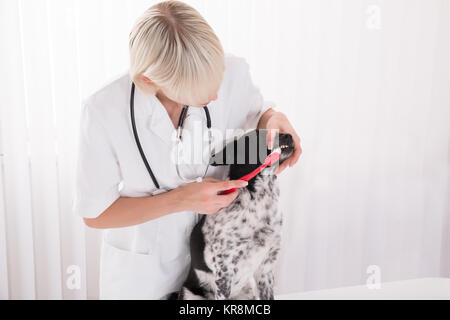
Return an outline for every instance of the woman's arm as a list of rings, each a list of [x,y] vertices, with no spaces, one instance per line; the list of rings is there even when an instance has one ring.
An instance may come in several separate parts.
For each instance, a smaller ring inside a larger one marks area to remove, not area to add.
[[[236,198],[238,191],[225,195],[219,195],[218,192],[234,188],[241,188],[246,186],[248,182],[242,181],[224,181],[208,178],[199,183],[194,182],[165,193],[149,197],[133,198],[120,197],[96,219],[84,218],[84,222],[88,227],[101,229],[126,227],[140,224],[152,220],[156,219],[165,215],[186,210],[193,211],[203,214],[214,214],[222,208],[226,207]]]

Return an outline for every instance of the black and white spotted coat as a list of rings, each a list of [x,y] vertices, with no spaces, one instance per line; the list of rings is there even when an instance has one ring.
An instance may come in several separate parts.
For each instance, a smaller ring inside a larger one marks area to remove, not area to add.
[[[282,215],[278,207],[278,201],[280,193],[276,175],[270,173],[271,167],[262,171],[246,189],[240,189],[239,194],[229,206],[212,215],[204,215],[194,228],[191,237],[191,268],[187,279],[178,295],[178,299],[228,299],[273,299],[274,267],[280,248],[282,221]]]

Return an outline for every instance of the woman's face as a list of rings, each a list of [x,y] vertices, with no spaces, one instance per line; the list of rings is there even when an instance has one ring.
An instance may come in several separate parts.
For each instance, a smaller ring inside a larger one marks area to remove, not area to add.
[[[171,91],[166,88],[158,86],[148,78],[142,75],[141,74],[141,79],[149,86],[157,87],[157,93],[158,97],[180,105],[183,106],[188,105],[194,107],[203,107],[207,105],[211,102],[217,100],[218,96],[218,92],[220,85],[214,91],[210,93],[208,101],[188,101],[188,99],[183,99],[183,97],[179,98],[175,98],[175,95]]]
[[[164,88],[159,88],[159,92],[168,99],[176,103],[185,106],[183,105],[188,105],[194,107],[202,107],[206,106],[211,102],[217,100],[218,96],[217,90],[209,95],[208,101],[192,101],[190,102],[186,100],[188,99],[178,98],[180,99],[175,98],[173,94],[171,94],[170,90],[168,90]],[[183,101],[178,101],[178,100],[182,100]]]

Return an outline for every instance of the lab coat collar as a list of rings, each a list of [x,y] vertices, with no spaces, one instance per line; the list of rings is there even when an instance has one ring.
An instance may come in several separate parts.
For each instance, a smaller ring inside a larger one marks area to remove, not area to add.
[[[176,131],[177,131],[174,127],[172,122],[165,108],[158,98],[154,95],[151,95],[151,119],[148,123],[148,129],[152,131],[156,134],[167,143],[175,143]],[[191,115],[196,115],[198,119],[203,119],[205,116],[204,112],[202,108],[190,107],[187,113],[187,118]],[[189,126],[188,120],[186,121],[183,127]]]
[[[173,138],[176,133],[176,131],[170,118],[165,108],[159,100],[155,95],[149,95],[150,102],[150,119],[147,123],[147,129],[151,131],[168,144],[170,144],[173,142]]]
[[[144,93],[137,88],[136,87],[135,105],[145,109],[141,114],[148,117],[145,122],[145,125],[148,130],[156,135],[166,143],[170,145],[175,142],[176,130],[165,108],[156,95],[149,95]],[[201,108],[190,107],[188,111],[187,115],[195,114],[199,119],[203,119],[205,117],[204,112]]]

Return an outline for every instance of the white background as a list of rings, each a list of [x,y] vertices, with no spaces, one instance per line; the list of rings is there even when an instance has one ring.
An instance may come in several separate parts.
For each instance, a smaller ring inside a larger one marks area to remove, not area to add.
[[[282,174],[282,203],[285,219],[282,250],[276,276],[277,293],[283,293],[364,284],[368,276],[366,272],[369,265],[379,265],[382,282],[430,276],[450,276],[449,150],[450,90],[450,0],[275,0],[190,1],[215,29],[226,51],[245,57],[250,65],[253,78],[267,100],[276,101],[279,110],[287,114],[301,136],[304,153],[298,165]],[[72,196],[81,100],[128,68],[128,36],[134,20],[155,1],[83,0],[0,0],[0,202],[0,298],[28,298],[81,299],[97,297],[99,231],[87,229],[70,211]],[[67,285],[67,267],[77,265],[81,272],[81,288],[73,291]]]

